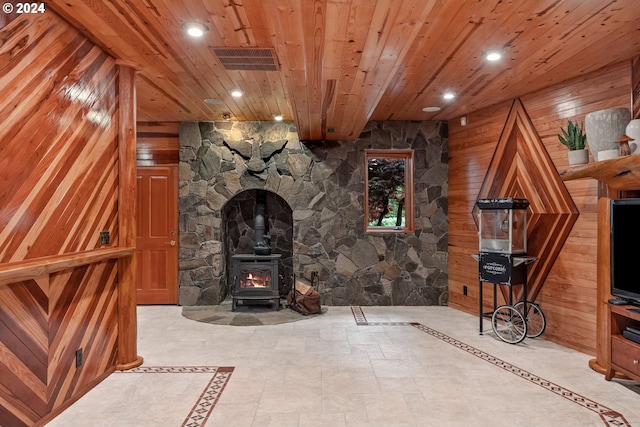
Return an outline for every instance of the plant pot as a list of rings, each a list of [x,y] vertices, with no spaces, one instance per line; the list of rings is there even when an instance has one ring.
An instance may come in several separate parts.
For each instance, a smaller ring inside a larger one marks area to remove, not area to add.
[[[634,139],[634,141],[630,141],[629,145],[631,149],[631,154],[640,154],[640,119],[634,119],[629,122],[626,128],[625,134]]]
[[[600,151],[598,154],[598,161],[607,160],[616,158],[620,157],[619,152],[619,148],[614,148],[616,149],[611,149]]]
[[[625,108],[611,108],[586,114],[585,119],[585,130],[587,139],[587,143],[595,161],[600,161],[599,153],[606,150],[619,149],[619,143],[616,142],[621,135],[625,134],[625,129],[631,119],[631,114],[629,109]]]
[[[584,149],[579,150],[574,150],[568,151],[568,155],[569,165],[585,164],[589,162],[589,155],[588,150]]]

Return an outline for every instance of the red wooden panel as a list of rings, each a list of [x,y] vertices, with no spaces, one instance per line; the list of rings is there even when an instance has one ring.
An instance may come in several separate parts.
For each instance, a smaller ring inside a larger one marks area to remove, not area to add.
[[[170,213],[175,207],[168,204],[176,201],[167,199],[167,196],[171,191],[169,187],[173,183],[169,181],[169,176],[154,176],[150,178],[149,187],[150,206],[153,207],[152,215],[149,215],[148,220],[149,224],[148,233],[145,237],[156,238],[166,238],[171,241],[166,231],[175,230],[175,224],[169,222]]]
[[[115,131],[117,100],[116,89],[117,69],[114,60],[85,39],[52,12],[41,14],[25,14],[10,18],[0,30],[3,47],[18,46],[11,54],[2,55],[6,60],[0,78],[0,87],[8,88],[0,101],[0,115],[6,119],[0,133],[0,182],[6,183],[0,186],[0,262],[9,262],[93,249],[99,246],[99,231],[115,231],[117,177],[117,144]]]
[[[43,14],[3,15],[0,19],[0,56],[2,60],[0,110],[3,124],[0,128],[0,263],[36,260],[47,256],[79,253],[99,247],[99,231],[110,231],[112,244],[117,247],[119,161],[116,131],[119,103],[117,92],[119,72],[114,60],[58,17],[52,10]],[[109,261],[70,269],[47,276],[0,285],[0,426],[32,426],[75,399],[110,372],[115,367],[117,327],[117,262]],[[82,348],[86,360],[80,368],[75,368],[75,350]]]
[[[167,290],[167,279],[166,279],[168,272],[168,261],[169,261],[166,250],[154,251],[149,251],[149,267],[154,266],[146,271],[149,275],[149,290]]]

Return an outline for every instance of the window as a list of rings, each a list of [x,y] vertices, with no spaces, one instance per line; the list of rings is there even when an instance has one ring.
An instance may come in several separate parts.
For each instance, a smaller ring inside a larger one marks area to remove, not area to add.
[[[365,232],[383,232],[408,233],[414,231],[413,184],[413,150],[389,149],[391,150],[365,150]]]

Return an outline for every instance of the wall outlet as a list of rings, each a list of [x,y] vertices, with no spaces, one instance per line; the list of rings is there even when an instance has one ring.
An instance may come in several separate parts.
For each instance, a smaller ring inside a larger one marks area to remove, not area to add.
[[[110,232],[108,231],[104,231],[100,232],[100,245],[102,246],[109,245],[110,241]]]
[[[464,285],[463,288],[463,295],[466,296],[468,295],[468,289],[466,285]]]
[[[82,348],[80,348],[76,350],[75,354],[76,368],[82,366],[83,362],[83,352]]]

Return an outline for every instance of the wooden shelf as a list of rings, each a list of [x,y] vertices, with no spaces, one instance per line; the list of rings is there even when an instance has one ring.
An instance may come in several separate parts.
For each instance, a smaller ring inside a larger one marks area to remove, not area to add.
[[[119,247],[110,247],[112,248],[97,249],[79,253],[67,254],[41,258],[0,265],[0,285],[10,283],[33,279],[48,274],[65,269],[98,262],[111,259],[115,259],[130,256],[134,253],[134,248],[127,247],[123,248]]]
[[[631,190],[640,189],[640,155],[632,155],[613,159],[600,161],[587,164],[574,166],[564,171],[560,172],[561,180],[566,181],[588,178],[595,179],[604,183],[611,189],[620,190]]]
[[[629,326],[637,328],[640,327],[640,312],[637,311],[638,307],[630,305],[613,305],[609,304],[609,318],[611,346],[611,360],[605,372],[605,379],[610,380],[614,377],[621,378],[630,378],[640,382],[640,344],[623,337],[623,331]]]

